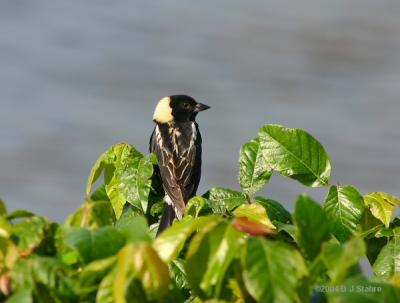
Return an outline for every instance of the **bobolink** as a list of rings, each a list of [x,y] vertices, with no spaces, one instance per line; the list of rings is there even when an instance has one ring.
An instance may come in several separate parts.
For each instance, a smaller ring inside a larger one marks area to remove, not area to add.
[[[186,205],[189,199],[195,195],[199,184],[201,173],[201,156],[202,150],[201,145],[202,141],[198,125],[195,120],[198,113],[211,107],[197,102],[194,99],[186,95],[174,95],[161,99],[158,103],[154,113],[153,120],[156,124],[150,139],[150,152],[155,153],[158,159],[158,173],[160,174],[165,194],[164,200],[167,204],[164,210],[157,234],[157,235],[166,228],[171,225],[175,218],[181,219],[185,211]]]

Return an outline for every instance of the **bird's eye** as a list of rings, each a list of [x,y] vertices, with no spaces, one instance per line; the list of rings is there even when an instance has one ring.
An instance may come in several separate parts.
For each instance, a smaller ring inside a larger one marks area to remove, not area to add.
[[[186,109],[189,109],[190,108],[190,104],[188,103],[183,103],[183,107]]]

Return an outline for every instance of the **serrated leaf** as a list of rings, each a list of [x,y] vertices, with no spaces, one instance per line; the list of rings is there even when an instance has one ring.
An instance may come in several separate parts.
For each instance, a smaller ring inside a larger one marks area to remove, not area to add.
[[[220,188],[216,187],[209,190],[206,196],[210,201],[210,206],[215,214],[220,214],[231,213],[235,208],[242,204],[247,203],[247,198],[245,194],[231,189],[225,188]]]
[[[329,157],[324,148],[316,139],[302,129],[286,128],[280,125],[269,124],[262,127],[259,131],[261,149],[267,166],[285,176],[289,177],[298,181],[305,185],[314,187],[323,186],[328,184],[331,171],[331,165]]]
[[[322,208],[319,204],[306,195],[300,195],[296,202],[294,218],[297,228],[297,240],[300,247],[304,253],[307,259],[313,260],[320,252],[322,243],[328,240],[330,236],[329,231],[329,224]]]
[[[276,303],[287,302],[295,302],[299,301],[297,289],[300,285],[302,279],[308,275],[307,269],[304,261],[300,253],[293,247],[281,242],[272,241],[261,238],[249,238],[246,250],[243,259],[243,278],[246,288],[253,298],[258,302],[272,302]]]
[[[390,223],[392,216],[396,206],[400,206],[400,201],[396,198],[390,195],[383,192],[372,192],[365,195],[364,198],[365,203],[369,208],[373,216],[375,217],[385,224],[386,227],[388,227]]]
[[[264,185],[268,183],[270,179],[272,174],[272,170],[268,166],[263,156],[262,151],[260,147],[260,143],[259,138],[255,138],[241,147],[239,158],[239,182],[242,188],[246,194],[251,195],[260,190]]]
[[[330,222],[331,231],[340,242],[343,242],[349,239],[360,227],[361,220],[365,209],[363,198],[354,186],[346,185],[344,186],[331,186],[324,203],[324,209]]]
[[[394,275],[400,272],[400,227],[398,227],[393,230],[394,235],[392,239],[382,248],[373,266],[373,271],[376,276],[388,279]]]

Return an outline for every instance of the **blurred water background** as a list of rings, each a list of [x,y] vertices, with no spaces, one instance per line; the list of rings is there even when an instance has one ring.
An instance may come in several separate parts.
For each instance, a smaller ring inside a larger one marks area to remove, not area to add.
[[[120,141],[128,141],[143,151],[147,151],[149,137],[153,127],[151,119],[156,102],[164,95],[186,93],[213,107],[198,118],[204,140],[204,165],[200,193],[215,185],[237,187],[237,159],[240,145],[256,135],[262,123],[275,123],[304,128],[319,139],[330,154],[334,166],[332,182],[351,183],[363,192],[380,190],[398,195],[400,180],[400,134],[399,130],[400,94],[400,2],[383,0],[241,1],[111,1],[1,0],[0,9],[0,193],[10,209],[25,208],[61,221],[83,201],[87,175],[98,156],[111,145]],[[327,189],[308,189],[298,183],[276,175],[262,193],[281,202],[292,210],[297,193],[305,191],[322,202]]]

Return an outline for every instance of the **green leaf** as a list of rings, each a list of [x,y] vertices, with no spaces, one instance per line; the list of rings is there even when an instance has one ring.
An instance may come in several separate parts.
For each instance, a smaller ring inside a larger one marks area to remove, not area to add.
[[[371,265],[375,263],[377,257],[384,246],[388,243],[388,239],[383,237],[378,238],[376,237],[372,237],[374,238],[365,239],[365,240],[367,247],[367,256],[368,260]]]
[[[296,225],[289,224],[285,224],[278,221],[276,222],[275,222],[277,229],[278,232],[284,231],[285,232],[296,242],[298,242],[298,233],[299,235],[298,229]]]
[[[33,303],[32,292],[30,289],[24,289],[15,293],[11,296],[4,302],[8,303]]]
[[[234,229],[231,225],[224,222],[222,222],[216,226],[214,224],[203,227],[194,237],[190,244],[186,258],[186,264],[185,268],[187,273],[188,280],[194,293],[202,297],[219,298],[227,269],[235,257],[239,257],[240,249],[242,243],[241,239],[243,234]]]
[[[187,280],[187,275],[185,269],[185,260],[183,259],[174,259],[170,264],[170,270],[174,279],[176,286],[180,289],[189,289],[189,284]]]
[[[86,195],[89,196],[92,189],[92,185],[96,182],[103,172],[108,171],[112,172],[115,168],[114,163],[117,158],[117,154],[121,154],[125,149],[130,149],[130,145],[125,143],[118,143],[110,148],[100,156],[92,168],[88,178],[86,190]],[[138,156],[142,156],[140,153]],[[104,179],[109,179],[108,177]]]
[[[115,269],[110,272],[102,279],[97,292],[96,295],[96,303],[115,303],[113,291],[113,285],[116,273],[116,269],[114,268]]]
[[[268,217],[269,217],[272,222],[277,221],[286,224],[290,224],[292,221],[291,215],[280,203],[276,201],[271,199],[267,199],[263,197],[257,196],[252,200],[261,205],[266,209]]]
[[[53,239],[56,227],[58,226],[54,223],[50,223],[46,218],[37,216],[32,216],[24,220],[13,226],[12,233],[17,240],[18,246],[21,252],[21,254],[26,256],[35,251],[38,253],[48,254],[52,254],[54,251],[54,243]]]
[[[363,198],[357,190],[357,189],[349,185],[343,186],[331,186],[324,203],[324,208],[330,222],[331,227],[331,231],[340,242],[344,242],[352,237],[360,227],[361,220],[365,209]]]
[[[185,215],[189,215],[196,218],[199,216],[202,211],[203,210],[208,207],[208,200],[201,196],[195,196],[189,200],[186,206],[186,210]]]
[[[213,188],[205,195],[210,201],[210,206],[215,214],[225,214],[226,212],[230,213],[237,207],[242,204],[247,203],[246,195],[240,192],[226,188]]]
[[[11,221],[11,220],[23,218],[28,218],[34,216],[35,216],[35,214],[31,212],[24,210],[16,210],[12,212],[7,214],[5,217],[9,220]]]
[[[69,263],[68,260],[73,260],[72,264],[75,263],[76,258],[69,259],[75,254],[83,263],[88,263],[94,260],[105,258],[113,255],[118,252],[121,247],[125,244],[125,238],[123,234],[115,228],[106,226],[108,227],[102,227],[94,230],[66,228],[58,230],[57,237],[58,241],[57,244],[58,250],[61,255],[61,257],[65,262]]]
[[[114,268],[116,261],[116,256],[111,256],[111,257],[94,261],[90,263],[79,273],[79,277],[80,293],[83,293],[96,291],[98,286],[103,278]]]
[[[219,217],[214,215],[215,216],[208,216],[196,218],[194,219],[190,217],[185,217],[180,221],[175,221],[173,225],[161,233],[155,240],[153,244],[154,248],[158,253],[163,261],[168,262],[175,258],[179,252],[182,248],[184,243],[191,234],[197,230],[199,230],[209,223],[216,224],[221,220]]]
[[[1,197],[0,198],[0,215],[2,216],[6,214],[7,212],[6,208],[5,203]]]
[[[294,219],[297,227],[298,236],[297,237],[298,243],[300,247],[307,259],[313,260],[320,252],[322,243],[326,241],[330,238],[329,225],[325,214],[322,208],[318,203],[314,201],[308,196],[303,194],[297,199],[295,207]]]
[[[280,242],[271,241],[261,238],[249,238],[246,250],[243,259],[243,278],[247,290],[257,302],[295,302],[299,301],[298,295],[296,290],[300,286],[302,278],[306,277],[308,274],[305,263],[300,253],[292,247]]]
[[[71,227],[76,227],[93,229],[99,227],[106,226],[114,224],[115,220],[115,215],[112,207],[110,203],[106,201],[88,201],[79,209],[73,214],[68,217],[65,223],[66,226]]]
[[[122,249],[118,254],[117,266],[116,268],[117,272],[113,284],[113,290],[115,301],[117,303],[121,303],[132,302],[132,298],[126,298],[126,294],[129,289],[132,279],[137,279],[140,281],[149,301],[164,297],[168,290],[169,282],[169,274],[168,267],[159,257],[152,247],[146,243],[136,243],[134,244],[129,244]]]
[[[366,248],[364,242],[360,239],[355,238],[351,240],[342,244],[332,243],[325,243],[321,255],[324,263],[327,269],[327,272],[330,278],[333,285],[337,285],[340,283],[342,283],[349,274],[349,272],[353,266],[357,265],[361,258],[365,256],[366,252]]]
[[[272,174],[272,170],[268,166],[263,156],[262,151],[260,147],[260,143],[259,138],[255,138],[241,147],[239,158],[239,182],[242,188],[246,194],[251,195],[260,190],[264,185],[268,183],[270,179]]]
[[[104,171],[106,193],[110,200],[117,218],[121,216],[125,203],[128,202],[142,210],[143,213],[146,213],[148,205],[148,200],[152,182],[151,178],[153,174],[153,166],[157,161],[155,155],[151,154],[145,157],[131,145],[126,143],[120,143],[115,145],[105,152],[97,161],[92,169],[88,179],[86,194],[89,195],[93,184],[100,176]]]
[[[14,268],[11,274],[11,278],[13,290],[19,292],[17,291],[31,289],[34,297],[34,302],[73,302],[77,300],[74,288],[74,281],[69,276],[69,268],[55,258],[43,257],[33,255],[27,259],[19,259]]]
[[[384,302],[387,303],[396,303],[400,302],[400,289],[393,286],[393,285],[379,281],[374,281],[374,280],[359,276],[360,277],[355,277],[348,280],[343,284],[336,288],[336,291],[331,291],[327,292],[328,299],[329,303],[380,303]]]
[[[150,155],[145,157],[140,158],[136,156],[134,157],[131,156],[121,159],[121,162],[116,162],[114,174],[110,182],[106,184],[106,190],[113,206],[117,219],[122,214],[122,210],[126,202],[128,202],[139,209],[145,214],[147,210],[149,193],[151,188],[151,178],[153,173],[154,155]]]
[[[259,132],[261,149],[267,166],[285,176],[289,177],[298,181],[305,185],[314,187],[323,186],[328,184],[331,171],[331,164],[328,155],[322,145],[313,137],[302,129],[286,128],[280,125],[269,124],[262,127]]]
[[[127,242],[138,242],[142,241],[151,242],[151,238],[149,234],[147,222],[145,218],[141,216],[131,216],[132,212],[125,212],[122,216],[116,223],[115,227],[125,235]]]
[[[264,207],[258,204],[254,203],[250,204],[245,204],[241,205],[237,208],[233,212],[236,217],[245,217],[252,221],[259,223],[269,228],[275,229],[276,228],[272,223],[269,218]]]
[[[388,194],[381,192],[371,192],[364,196],[365,203],[369,208],[373,216],[375,217],[385,224],[386,227],[388,227],[390,223],[392,216],[396,206],[400,206],[400,201],[394,197]]]
[[[373,271],[376,276],[388,279],[394,275],[400,272],[400,227],[398,227],[393,230],[394,235],[392,239],[382,248],[373,266]]]
[[[95,191],[91,194],[90,199],[92,201],[106,201],[110,202],[109,198],[106,192],[105,185],[106,184],[102,184],[102,185],[95,189]]]

